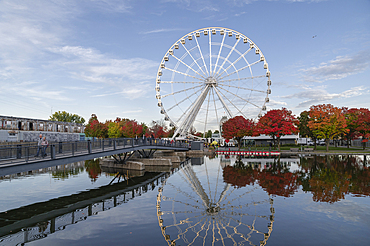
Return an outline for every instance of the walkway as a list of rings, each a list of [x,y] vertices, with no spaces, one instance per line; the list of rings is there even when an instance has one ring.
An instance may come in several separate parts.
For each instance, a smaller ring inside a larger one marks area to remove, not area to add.
[[[23,145],[11,146],[0,148],[0,176],[29,171],[47,167],[66,164],[74,162],[87,160],[112,155],[147,149],[155,149],[185,151],[189,150],[188,144],[177,141],[176,142],[158,139],[141,139],[121,138],[119,139],[101,139],[93,141],[84,141],[53,143],[46,150],[47,157],[35,157],[38,147],[25,144]]]

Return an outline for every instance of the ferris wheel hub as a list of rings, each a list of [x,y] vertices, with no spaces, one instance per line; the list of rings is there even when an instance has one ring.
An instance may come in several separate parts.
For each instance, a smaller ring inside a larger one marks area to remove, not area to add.
[[[207,209],[206,210],[208,215],[212,215],[219,214],[217,213],[221,210],[220,209],[219,205],[211,203]]]
[[[205,79],[205,84],[208,85],[217,86],[218,82],[217,79],[212,76],[210,76]]]

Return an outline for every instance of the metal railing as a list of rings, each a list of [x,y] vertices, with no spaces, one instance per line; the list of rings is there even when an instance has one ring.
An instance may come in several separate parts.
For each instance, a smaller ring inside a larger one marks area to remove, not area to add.
[[[84,141],[62,142],[51,142],[48,147],[37,146],[37,144],[22,144],[0,147],[0,165],[17,163],[35,161],[42,159],[55,159],[102,152],[106,152],[114,150],[125,149],[142,146],[148,146],[148,148],[159,146],[178,148],[188,148],[190,144],[179,141],[175,141],[159,139],[145,138],[118,138],[114,139],[98,139],[91,141],[90,140]]]

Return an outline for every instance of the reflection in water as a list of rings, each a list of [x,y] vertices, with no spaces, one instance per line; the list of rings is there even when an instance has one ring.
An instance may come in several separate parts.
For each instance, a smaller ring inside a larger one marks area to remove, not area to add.
[[[313,193],[313,201],[333,203],[345,198],[345,195],[350,194],[357,196],[370,196],[370,171],[365,158],[358,156],[311,156],[298,159],[257,159],[241,158],[237,160],[233,166],[226,166],[223,171],[223,177],[226,182],[237,187],[243,187],[249,185],[259,184],[268,194],[286,197],[293,196],[300,186],[302,186],[302,191]],[[295,170],[291,170],[291,164],[297,163],[299,167]]]
[[[105,211],[122,204],[126,203],[134,198],[155,189],[170,173],[149,172],[137,177],[132,177],[122,182],[117,182],[94,189],[63,197],[29,205],[0,213],[0,245],[22,245],[27,242],[34,241],[45,237],[49,234],[65,229],[68,226],[86,220],[88,216],[96,215],[100,212]]]
[[[253,185],[241,188],[231,186],[231,184],[224,183],[222,178],[223,168],[216,158],[215,161],[206,162],[201,166],[192,166],[190,162],[183,165],[177,175],[177,179],[169,178],[164,181],[159,189],[159,193],[157,197],[157,210],[158,222],[164,237],[168,245],[265,245],[271,234],[274,220],[274,216],[273,199],[265,192]]]

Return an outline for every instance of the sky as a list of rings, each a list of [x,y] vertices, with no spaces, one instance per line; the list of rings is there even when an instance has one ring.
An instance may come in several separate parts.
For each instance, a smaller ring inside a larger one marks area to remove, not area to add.
[[[155,88],[158,68],[166,52],[179,38],[197,29],[208,27],[223,27],[233,29],[245,35],[258,45],[268,62],[272,82],[270,100],[266,110],[286,107],[296,115],[313,105],[330,104],[339,107],[370,108],[370,0],[229,0],[221,1],[199,0],[37,0],[0,0],[0,115],[42,119],[48,119],[51,114],[57,111],[65,111],[82,116],[87,120],[95,113],[100,121],[113,120],[117,117],[133,119],[146,123],[163,118],[157,103]]]

